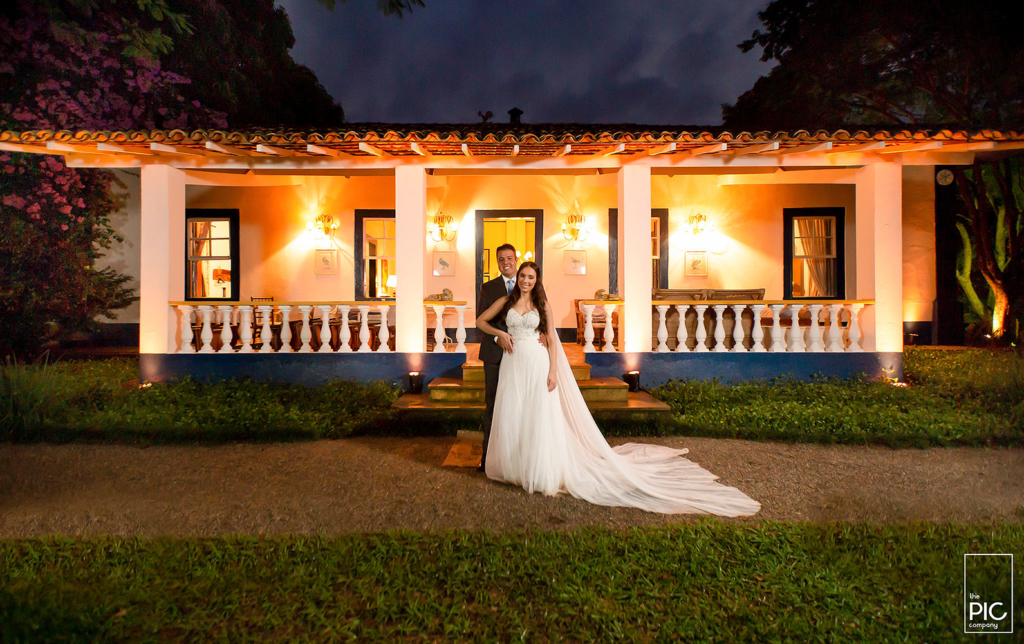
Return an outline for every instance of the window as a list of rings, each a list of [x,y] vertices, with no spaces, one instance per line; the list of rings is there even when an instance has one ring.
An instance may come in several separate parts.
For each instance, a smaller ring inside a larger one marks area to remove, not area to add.
[[[187,210],[186,215],[186,300],[212,300],[235,301],[239,300],[238,239],[238,210]]]
[[[660,226],[661,222],[658,217],[651,217],[651,245],[652,267],[652,283],[656,289],[660,283],[660,275],[661,253],[660,243],[661,233]]]
[[[844,211],[840,208],[818,208],[814,209],[784,209],[785,251],[785,299],[842,299],[845,295],[844,262]]]
[[[356,300],[393,299],[397,288],[396,277],[396,236],[394,211],[375,211],[357,210],[356,213],[357,285]]]

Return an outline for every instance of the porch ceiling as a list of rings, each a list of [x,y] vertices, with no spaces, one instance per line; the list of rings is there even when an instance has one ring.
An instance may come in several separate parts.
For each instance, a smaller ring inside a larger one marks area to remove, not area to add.
[[[382,168],[413,164],[447,168],[491,167],[600,168],[636,163],[655,166],[727,166],[853,165],[897,159],[905,163],[970,163],[976,155],[999,154],[1024,148],[1024,132],[928,130],[858,130],[734,133],[720,129],[623,125],[429,125],[353,124],[349,129],[327,132],[310,132],[259,130],[244,132],[204,131],[58,131],[0,132],[0,150],[66,156],[73,165],[134,166],[157,163],[186,167],[250,167],[283,168],[368,167]]]

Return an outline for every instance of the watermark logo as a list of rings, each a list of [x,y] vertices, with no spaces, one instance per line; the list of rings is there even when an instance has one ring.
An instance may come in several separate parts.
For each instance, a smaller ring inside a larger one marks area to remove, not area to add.
[[[964,634],[994,633],[1014,633],[1013,617],[1014,609],[1013,584],[1013,554],[964,554]]]

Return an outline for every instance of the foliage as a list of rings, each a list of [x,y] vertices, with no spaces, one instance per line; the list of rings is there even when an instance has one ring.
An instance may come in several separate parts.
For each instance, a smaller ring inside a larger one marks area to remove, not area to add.
[[[425,7],[423,0],[377,0],[377,6],[379,11],[387,16],[396,15],[400,18],[404,15],[403,12],[412,12],[413,7]],[[333,10],[338,0],[317,0],[317,3],[324,6],[329,10]],[[347,0],[339,0],[344,2]]]
[[[438,641],[442,640],[631,641],[669,640],[720,642],[755,641],[961,641],[963,552],[1019,552],[1024,546],[1024,528],[1019,524],[990,525],[743,523],[699,519],[670,528],[509,533],[480,532],[355,534],[336,537],[230,537],[195,539],[53,538],[0,541],[0,638],[4,641],[241,641]]]
[[[911,125],[926,127],[940,124],[952,128],[1018,128],[1024,121],[1024,77],[1015,71],[1024,65],[1024,43],[1016,33],[1017,13],[1015,5],[989,0],[968,3],[952,0],[892,4],[883,0],[772,0],[758,16],[763,26],[739,46],[745,53],[760,47],[762,60],[779,63],[733,104],[723,106],[724,124],[731,129],[833,129],[850,125],[898,126]],[[963,257],[977,261],[963,264],[958,280],[970,305],[986,319],[988,334],[1002,342],[1022,339],[1024,314],[1024,263],[1021,177],[1024,167],[1019,161],[976,161],[972,172],[954,169],[971,238]],[[975,270],[992,294],[983,300],[972,290]]]

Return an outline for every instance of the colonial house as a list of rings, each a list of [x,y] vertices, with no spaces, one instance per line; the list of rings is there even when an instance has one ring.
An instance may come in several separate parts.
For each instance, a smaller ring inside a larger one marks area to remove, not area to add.
[[[139,324],[141,378],[153,381],[177,375],[223,377],[237,374],[313,383],[336,377],[403,381],[410,371],[426,380],[458,376],[476,340],[477,295],[481,283],[496,276],[495,249],[506,242],[540,265],[562,343],[577,343],[594,377],[616,377],[635,370],[645,386],[679,377],[736,379],[822,374],[900,377],[905,333],[928,327],[935,298],[935,187],[949,181],[937,168],[1024,147],[1024,135],[991,131],[862,131],[755,133],[626,125],[354,125],[337,132],[214,131],[82,132],[1,132],[0,150],[63,155],[71,167],[115,168],[129,189],[129,204],[120,224],[130,242],[110,259],[119,270],[137,275],[140,302],[118,321]]]

